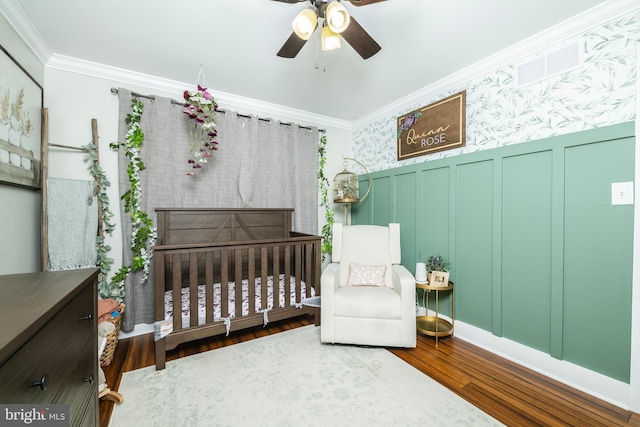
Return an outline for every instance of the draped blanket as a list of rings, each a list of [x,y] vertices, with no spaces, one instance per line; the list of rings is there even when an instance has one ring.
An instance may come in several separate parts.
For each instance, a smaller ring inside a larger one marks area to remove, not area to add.
[[[97,200],[93,193],[95,185],[94,181],[73,180],[56,178],[48,178],[46,182],[48,195],[48,236],[49,258],[49,271],[94,267],[97,259],[96,239],[98,227],[98,207]]]

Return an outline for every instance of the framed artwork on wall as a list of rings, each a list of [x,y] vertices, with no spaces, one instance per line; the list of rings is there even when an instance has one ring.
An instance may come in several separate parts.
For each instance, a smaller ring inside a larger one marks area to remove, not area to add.
[[[23,67],[0,45],[0,184],[8,184],[37,189],[41,189],[41,160],[43,89]]]

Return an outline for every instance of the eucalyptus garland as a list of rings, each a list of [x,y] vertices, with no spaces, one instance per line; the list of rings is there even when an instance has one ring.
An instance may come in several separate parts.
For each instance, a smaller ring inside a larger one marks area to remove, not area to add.
[[[334,213],[330,206],[328,194],[329,194],[329,182],[324,173],[324,169],[326,162],[326,146],[327,140],[324,134],[320,139],[318,152],[319,162],[318,175],[320,191],[321,191],[321,200],[320,205],[325,207],[325,217],[326,223],[322,228],[322,232],[324,237],[321,250],[322,254],[322,261],[324,261],[326,254],[332,252],[332,227],[334,223]]]
[[[89,171],[96,184],[94,193],[101,203],[103,229],[106,234],[112,235],[115,226],[112,222],[114,215],[110,208],[110,203],[107,191],[110,184],[103,169],[98,162],[98,155],[95,144],[91,143],[81,148],[86,152],[85,161],[90,162]],[[98,276],[98,290],[102,298],[113,298],[121,302],[124,296],[124,286],[116,287],[113,282],[109,283],[107,277],[113,263],[113,259],[108,256],[108,252],[112,249],[109,245],[105,245],[105,240],[103,236],[98,236],[96,241],[97,255],[97,259],[96,264],[100,269]]]
[[[128,127],[124,143],[113,143],[109,146],[116,151],[122,146],[125,150],[125,154],[129,161],[127,168],[127,173],[131,188],[120,197],[124,202],[124,211],[130,213],[132,225],[132,237],[131,248],[133,255],[133,263],[129,266],[124,266],[113,276],[112,283],[122,287],[128,273],[143,269],[141,282],[145,282],[148,277],[150,263],[153,255],[152,248],[155,244],[157,236],[157,231],[148,213],[141,208],[142,188],[140,182],[140,172],[146,169],[140,155],[140,150],[144,140],[144,134],[139,124],[143,111],[143,103],[137,97],[132,97],[132,113],[128,114],[125,121]]]

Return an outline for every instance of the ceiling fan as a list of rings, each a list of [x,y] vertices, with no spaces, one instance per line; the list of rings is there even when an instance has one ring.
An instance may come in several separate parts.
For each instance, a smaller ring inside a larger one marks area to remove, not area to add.
[[[363,59],[368,59],[382,49],[380,46],[346,10],[339,0],[272,0],[288,3],[298,3],[306,1],[310,1],[310,6],[303,10],[294,18],[292,25],[294,30],[276,55],[286,58],[294,58],[306,43],[318,26],[318,19],[322,18],[322,28],[321,41],[323,50],[338,49],[341,45],[341,35]],[[387,0],[348,0],[355,6],[363,6]]]

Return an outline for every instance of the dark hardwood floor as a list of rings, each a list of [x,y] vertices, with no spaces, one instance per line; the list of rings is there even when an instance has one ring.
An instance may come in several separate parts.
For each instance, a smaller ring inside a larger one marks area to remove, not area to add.
[[[441,339],[436,349],[434,339],[418,334],[417,349],[393,349],[392,353],[439,382],[457,394],[508,426],[640,426],[640,415],[617,407],[490,353],[454,337]],[[103,368],[110,388],[118,390],[122,373],[148,366],[154,365],[154,343],[152,334],[119,340],[112,364]],[[167,361],[303,326],[312,324],[312,317],[308,316],[291,320],[271,323],[265,328],[259,327],[231,333],[229,337],[220,336],[183,345],[167,355]],[[100,400],[100,427],[107,426],[114,404],[108,401]]]

